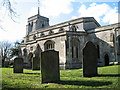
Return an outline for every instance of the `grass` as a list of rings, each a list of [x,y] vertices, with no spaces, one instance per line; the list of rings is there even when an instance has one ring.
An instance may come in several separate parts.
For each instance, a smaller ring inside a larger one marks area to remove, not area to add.
[[[22,88],[20,89],[27,88],[44,88],[42,89],[47,88],[93,88],[91,89],[96,88],[94,89],[101,88],[111,88],[116,89],[120,88],[118,81],[119,79],[120,81],[120,73],[118,73],[118,68],[120,65],[112,65],[114,66],[100,67],[99,66],[98,71],[99,75],[95,77],[87,78],[89,77],[82,77],[82,69],[65,70],[60,70],[60,77],[61,81],[59,83],[55,83],[41,84],[41,76],[40,71],[35,71],[24,69],[24,73],[16,74],[13,73],[13,68],[0,68],[1,71],[2,69],[2,87],[3,89],[14,88]]]

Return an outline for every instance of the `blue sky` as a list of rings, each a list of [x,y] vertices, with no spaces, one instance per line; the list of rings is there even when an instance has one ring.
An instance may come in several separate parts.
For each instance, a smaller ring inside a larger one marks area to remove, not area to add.
[[[50,25],[52,25],[78,18],[83,17],[94,17],[102,26],[105,25],[116,23],[118,22],[118,1],[120,0],[40,0],[40,13],[43,17],[44,16],[48,17],[50,21]],[[19,40],[24,38],[23,37],[26,35],[26,30],[27,18],[36,14],[37,14],[37,8],[38,6],[37,1],[39,0],[9,0],[12,1],[13,8],[14,8],[18,15],[17,18],[13,18],[15,19],[17,23],[13,22],[8,15],[7,11],[1,4],[1,0],[0,3],[0,14],[1,12],[0,19],[0,24],[4,29],[5,30],[0,29],[0,41],[6,40],[13,41]]]

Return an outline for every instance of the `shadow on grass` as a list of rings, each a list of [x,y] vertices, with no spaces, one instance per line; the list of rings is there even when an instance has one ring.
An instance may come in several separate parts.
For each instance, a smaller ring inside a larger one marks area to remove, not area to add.
[[[100,74],[96,77],[120,77],[120,74]]]
[[[40,73],[23,73],[25,74],[29,74],[40,75]]]
[[[59,84],[66,85],[74,85],[81,86],[79,85],[88,86],[96,87],[100,86],[104,86],[112,84],[112,82],[108,81],[103,81],[105,82],[99,81],[60,81]]]

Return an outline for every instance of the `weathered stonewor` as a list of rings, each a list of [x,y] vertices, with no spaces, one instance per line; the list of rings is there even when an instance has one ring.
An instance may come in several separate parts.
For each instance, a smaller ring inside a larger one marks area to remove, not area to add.
[[[47,50],[49,51],[45,51],[41,53],[41,73],[42,79],[41,77],[42,83],[55,83],[60,81],[60,77],[59,66],[59,52],[52,50]]]
[[[40,70],[40,57],[39,56],[35,56],[34,58],[33,56],[32,63],[32,70]]]
[[[23,58],[19,57],[16,57],[14,60],[14,73],[23,73]]]
[[[92,42],[88,42],[83,50],[83,76],[86,77],[96,76],[97,74],[97,51],[96,47]]]

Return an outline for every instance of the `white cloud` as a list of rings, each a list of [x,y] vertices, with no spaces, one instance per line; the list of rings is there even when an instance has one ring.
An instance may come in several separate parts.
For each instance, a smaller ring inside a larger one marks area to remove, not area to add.
[[[109,24],[117,23],[118,21],[118,16],[117,9],[113,8],[115,9],[112,9],[106,13],[106,14],[103,18],[102,20],[104,20],[102,21],[106,23],[109,22]]]
[[[91,6],[87,7],[86,5],[83,4],[83,6],[82,4],[78,11],[81,18],[82,17],[94,17],[98,22],[102,21],[102,22],[111,24],[119,22],[118,21],[118,17],[117,8],[113,8],[109,6],[110,5],[103,3],[104,4],[99,4],[93,3],[89,5]]]
[[[71,2],[75,0],[41,0],[40,3],[40,11],[41,15],[49,17],[49,16],[56,17],[60,15],[61,14],[68,14],[72,12],[73,8],[72,7],[72,3]],[[36,13],[37,15],[37,7],[33,7],[30,12],[30,16],[34,15]]]

